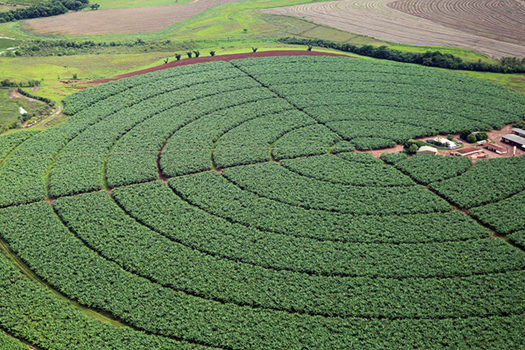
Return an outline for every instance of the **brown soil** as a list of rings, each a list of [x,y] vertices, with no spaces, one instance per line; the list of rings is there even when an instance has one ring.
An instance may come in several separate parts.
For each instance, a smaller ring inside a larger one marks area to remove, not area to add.
[[[83,35],[90,34],[129,33],[133,33],[157,31],[181,21],[187,18],[192,17],[208,9],[224,3],[237,1],[239,0],[196,0],[187,3],[159,6],[140,7],[132,8],[121,8],[104,10],[71,12],[63,15],[28,20],[23,22],[26,28],[36,33],[41,34]]]
[[[525,6],[522,0],[356,0],[341,0],[261,10],[267,13],[304,17],[317,23],[395,43],[414,45],[460,47],[475,50],[494,57],[511,56],[525,57]]]
[[[435,0],[431,1],[425,0],[397,0],[388,4],[389,7],[418,17],[425,18],[448,27],[493,39],[514,43],[521,45],[525,45],[525,3],[517,0]]]
[[[84,84],[99,84],[148,73],[156,71],[185,65],[218,61],[229,61],[237,59],[282,56],[341,56],[350,58],[351,56],[325,52],[288,50],[283,50],[281,51],[267,51],[252,53],[228,54],[229,55],[210,56],[195,58],[189,58],[171,62],[170,63],[142,70],[132,72],[116,76],[111,78],[99,79],[88,82],[84,82]]]

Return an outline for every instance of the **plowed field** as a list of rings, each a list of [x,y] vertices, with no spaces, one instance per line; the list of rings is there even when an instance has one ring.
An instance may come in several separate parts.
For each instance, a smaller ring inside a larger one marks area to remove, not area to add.
[[[525,56],[525,3],[519,0],[424,0],[347,0],[308,4],[263,10],[270,13],[304,17],[315,22],[362,35],[366,35],[391,42],[415,45],[448,46],[468,48],[496,57],[509,56]]]
[[[133,33],[157,31],[200,13],[212,7],[236,0],[196,0],[189,3],[175,4],[173,5],[110,9],[106,10],[71,12],[64,15],[41,18],[28,20],[24,22],[28,29],[39,34],[62,34],[75,35],[121,33]]]

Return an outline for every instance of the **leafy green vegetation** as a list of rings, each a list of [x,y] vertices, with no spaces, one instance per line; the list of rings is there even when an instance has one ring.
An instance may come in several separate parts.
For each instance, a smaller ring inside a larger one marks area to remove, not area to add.
[[[488,128],[518,120],[525,110],[522,95],[486,82],[425,67],[338,57],[274,57],[182,66],[103,84],[71,95],[63,101],[70,120],[43,132],[15,133],[0,137],[0,241],[3,253],[0,258],[0,292],[0,329],[43,349],[160,349],[214,347],[226,349],[313,348],[319,349],[484,347],[511,348],[519,344],[525,319],[525,253],[501,239],[491,237],[491,226],[508,227],[510,218],[492,225],[490,216],[472,209],[472,217],[454,205],[483,196],[486,207],[516,200],[524,184],[500,185],[498,176],[519,176],[524,165],[518,160],[480,161],[474,166],[462,158],[393,155],[377,158],[354,148],[379,147],[423,134]],[[83,311],[87,308],[121,325],[101,322]],[[522,228],[521,224],[506,228],[510,232]],[[24,269],[35,275],[33,279],[21,273]],[[504,169],[492,177],[493,167]]]

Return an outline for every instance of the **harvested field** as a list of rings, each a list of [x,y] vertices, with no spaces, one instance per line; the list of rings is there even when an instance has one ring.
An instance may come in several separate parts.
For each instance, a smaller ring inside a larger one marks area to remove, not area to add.
[[[435,1],[425,0],[350,0],[308,4],[263,10],[267,13],[300,16],[321,24],[328,25],[343,30],[392,42],[413,45],[461,47],[481,52],[494,57],[513,56],[525,57],[525,4],[520,0],[439,0]]]
[[[398,0],[387,4],[391,8],[441,24],[447,27],[497,40],[524,45],[525,43],[525,2],[517,0],[441,0],[437,1],[419,0]]]
[[[76,35],[122,33],[129,33],[157,31],[200,13],[208,9],[224,3],[236,1],[234,0],[196,0],[188,3],[160,6],[154,6],[134,8],[123,8],[93,11],[89,11],[73,12],[58,16],[28,20],[24,22],[27,29],[39,34],[61,34]]]

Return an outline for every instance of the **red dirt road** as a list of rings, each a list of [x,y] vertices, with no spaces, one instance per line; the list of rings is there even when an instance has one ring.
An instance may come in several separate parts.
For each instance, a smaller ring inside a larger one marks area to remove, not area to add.
[[[139,75],[170,68],[200,63],[220,61],[229,61],[237,59],[252,58],[283,56],[338,56],[351,58],[351,56],[326,52],[287,50],[280,50],[278,51],[267,51],[252,53],[246,53],[232,54],[183,59],[179,61],[174,61],[166,64],[142,70],[132,72],[120,75],[110,78],[99,79],[82,83],[85,84],[99,84]]]

